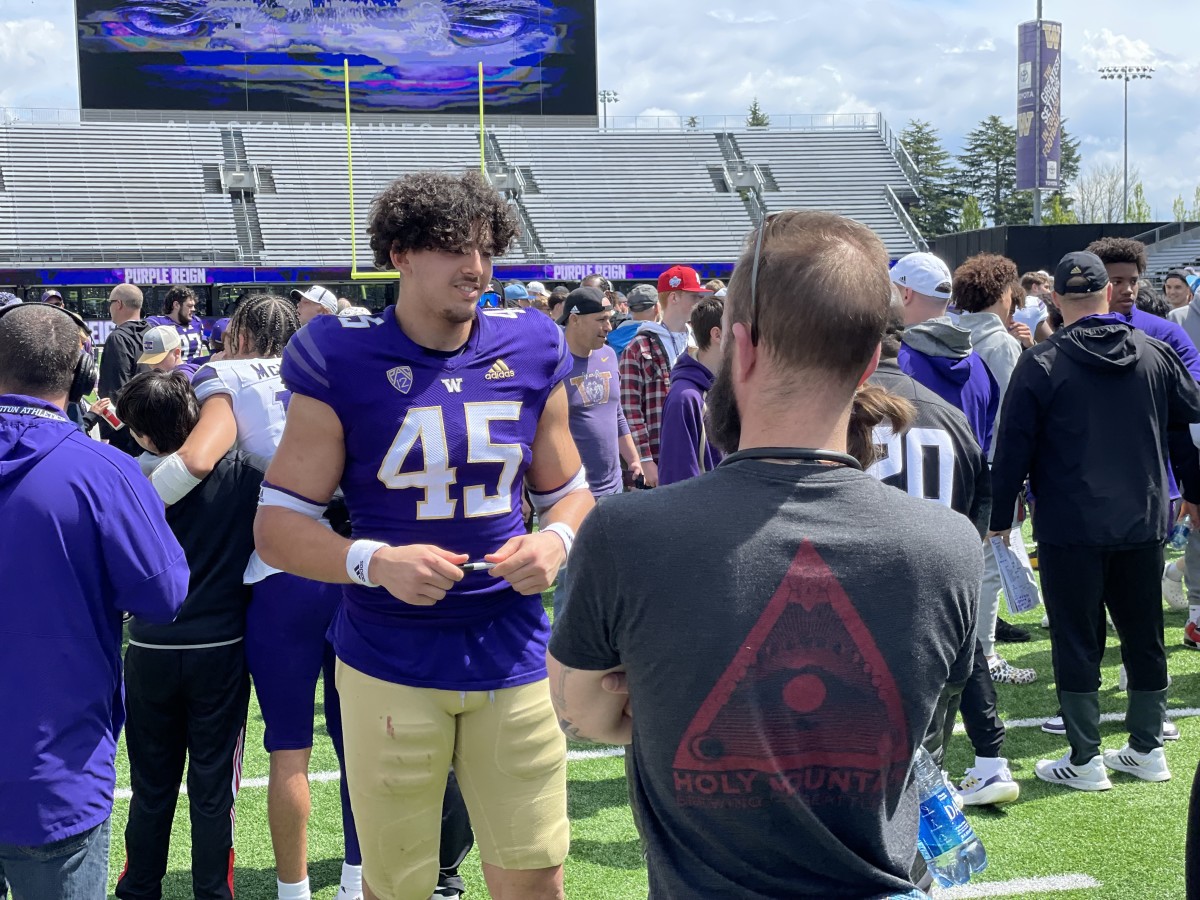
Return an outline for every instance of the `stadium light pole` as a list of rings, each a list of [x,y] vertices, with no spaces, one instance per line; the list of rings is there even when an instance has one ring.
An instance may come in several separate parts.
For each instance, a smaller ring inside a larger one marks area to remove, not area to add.
[[[1121,221],[1124,223],[1128,221],[1129,207],[1128,125],[1128,86],[1131,80],[1148,80],[1152,78],[1154,68],[1147,66],[1139,66],[1123,65],[1102,67],[1098,70],[1102,80],[1122,80],[1124,84],[1124,135],[1123,139],[1124,165],[1124,197]]]
[[[599,91],[599,98],[603,107],[603,128],[607,131],[607,107],[609,103],[615,103],[619,102],[619,97],[616,91],[604,90]]]

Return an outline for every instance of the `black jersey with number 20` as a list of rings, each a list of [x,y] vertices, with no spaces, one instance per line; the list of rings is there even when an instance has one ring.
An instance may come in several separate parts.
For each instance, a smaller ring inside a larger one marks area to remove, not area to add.
[[[983,536],[986,532],[990,516],[991,494],[990,476],[984,456],[963,414],[899,369],[895,361],[881,361],[870,381],[912,402],[918,414],[912,428],[900,436],[885,425],[877,426],[876,436],[881,458],[868,469],[869,474],[918,498],[936,501],[968,517]]]

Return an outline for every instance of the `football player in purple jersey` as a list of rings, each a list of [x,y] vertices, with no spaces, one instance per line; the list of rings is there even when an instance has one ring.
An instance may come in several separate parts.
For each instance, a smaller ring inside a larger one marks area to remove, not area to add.
[[[493,897],[562,898],[562,864],[568,849],[565,746],[550,700],[545,657],[549,626],[539,595],[552,584],[593,501],[569,427],[566,389],[571,361],[562,331],[535,311],[477,308],[492,273],[492,258],[506,251],[518,230],[514,214],[476,172],[460,176],[422,172],[396,181],[375,200],[368,228],[377,266],[399,272],[398,304],[372,316],[316,318],[293,338],[283,356],[282,376],[292,394],[284,436],[269,470],[257,521],[257,547],[265,562],[303,577],[345,585],[342,605],[330,626],[343,705],[347,774],[363,852],[364,894],[382,900],[426,900],[438,879],[438,829],[448,772],[453,767],[477,831],[484,874]],[[339,484],[351,517],[352,539],[343,539],[316,521]],[[538,533],[526,534],[521,517],[521,483],[528,482],[541,524]]]
[[[162,325],[175,327],[181,339],[182,363],[201,362],[208,357],[203,331],[203,323],[195,313],[197,302],[197,296],[191,288],[184,286],[172,286],[164,297],[164,315],[148,317],[146,321],[151,327]]]

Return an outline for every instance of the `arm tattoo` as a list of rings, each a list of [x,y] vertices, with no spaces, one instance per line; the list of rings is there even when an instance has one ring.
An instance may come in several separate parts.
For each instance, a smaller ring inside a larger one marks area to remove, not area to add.
[[[568,719],[559,717],[559,726],[566,736],[571,739],[577,741],[587,741],[588,739],[581,734],[576,726]]]
[[[552,699],[555,706],[561,711],[566,708],[566,682],[567,678],[574,670],[568,667],[563,666],[556,683],[552,683],[551,687]]]

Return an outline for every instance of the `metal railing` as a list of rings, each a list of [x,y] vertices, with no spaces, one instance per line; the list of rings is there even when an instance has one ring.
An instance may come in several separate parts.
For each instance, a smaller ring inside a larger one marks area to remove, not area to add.
[[[919,171],[907,150],[881,114],[879,114],[880,134],[908,179],[912,188],[916,191],[920,183]]]
[[[708,115],[696,116],[668,115],[608,116],[608,131],[628,130],[662,132],[755,131],[879,131],[880,113],[836,113],[832,114],[808,114],[772,115],[768,125],[752,126],[748,124],[746,115]]]
[[[1200,228],[1200,222],[1173,222],[1135,236],[1133,239],[1148,245]]]
[[[928,251],[928,244],[922,235],[904,206],[890,186],[885,185],[884,190],[886,200],[910,239],[919,251]]]

